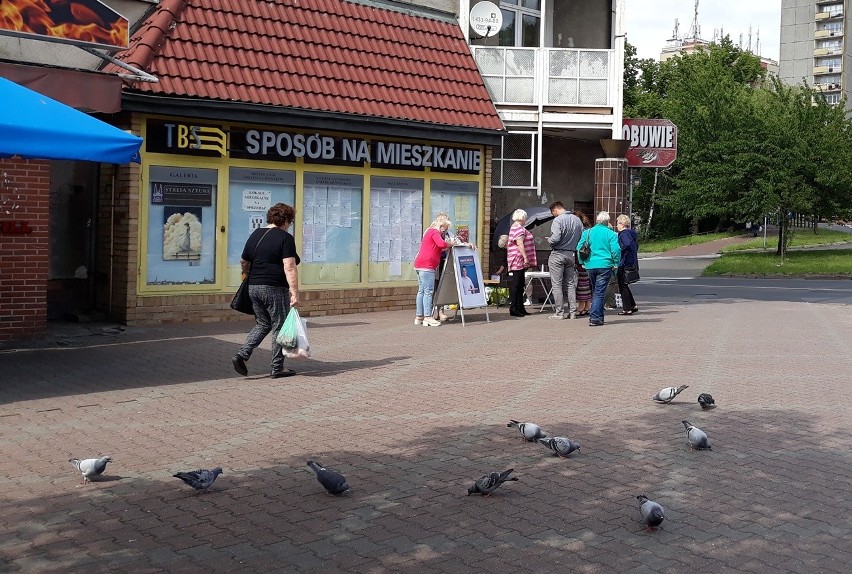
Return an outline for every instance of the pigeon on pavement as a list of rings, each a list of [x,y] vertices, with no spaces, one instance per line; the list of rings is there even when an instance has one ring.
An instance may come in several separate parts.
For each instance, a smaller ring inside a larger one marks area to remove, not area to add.
[[[688,385],[682,385],[678,387],[668,387],[662,389],[651,399],[659,403],[665,404],[669,404],[676,396],[684,390],[690,386]]]
[[[350,489],[345,477],[336,471],[328,469],[313,461],[307,461],[307,465],[315,472],[317,479],[327,492],[333,495],[341,495]]]
[[[581,445],[578,443],[566,437],[553,437],[551,438],[539,438],[538,442],[553,451],[555,456],[567,457],[572,452],[579,449]]]
[[[643,520],[648,530],[655,530],[663,521],[665,517],[663,507],[654,501],[650,500],[644,495],[640,495],[636,497],[639,501],[640,507],[640,512]]]
[[[195,471],[183,472],[178,472],[172,476],[180,479],[185,483],[195,489],[199,492],[203,491],[207,491],[219,475],[223,473],[222,468],[216,467],[211,470],[201,469]]]
[[[694,426],[688,421],[684,420],[682,423],[686,429],[688,441],[692,449],[703,450],[711,450],[706,433],[699,428]]]
[[[712,409],[716,407],[715,401],[712,396],[708,393],[701,393],[698,397],[698,402],[703,410],[707,410]]]
[[[95,476],[100,475],[105,471],[107,463],[113,461],[109,456],[104,456],[100,458],[79,459],[73,458],[69,460],[83,476],[83,484],[87,483]]]
[[[479,478],[472,486],[468,488],[468,495],[477,493],[488,496],[501,485],[505,482],[510,481],[517,481],[518,477],[508,477],[515,469],[509,469],[503,472],[492,472]]]
[[[525,440],[528,441],[534,441],[539,438],[543,438],[547,436],[537,424],[529,422],[521,422],[510,419],[510,421],[507,425],[507,427],[517,427]]]

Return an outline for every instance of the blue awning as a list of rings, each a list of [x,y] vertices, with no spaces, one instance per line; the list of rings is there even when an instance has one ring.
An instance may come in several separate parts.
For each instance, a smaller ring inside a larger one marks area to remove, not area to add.
[[[24,158],[91,161],[105,163],[121,164],[139,161],[139,151],[142,139],[59,102],[0,77],[0,157],[20,156]]]

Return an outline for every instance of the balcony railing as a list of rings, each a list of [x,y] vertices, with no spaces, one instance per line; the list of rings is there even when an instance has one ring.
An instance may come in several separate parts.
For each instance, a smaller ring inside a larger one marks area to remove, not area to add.
[[[470,46],[486,85],[495,104],[512,105],[532,105],[586,107],[611,107],[610,96],[613,68],[613,50],[497,47]]]

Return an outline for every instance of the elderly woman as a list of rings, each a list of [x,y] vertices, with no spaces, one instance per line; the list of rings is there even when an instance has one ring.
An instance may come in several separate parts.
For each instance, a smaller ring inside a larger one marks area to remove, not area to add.
[[[455,244],[445,240],[442,235],[450,228],[451,223],[447,215],[440,212],[425,233],[418,253],[414,261],[414,268],[418,275],[418,290],[416,298],[416,315],[414,325],[433,326],[440,326],[441,322],[432,317],[433,307],[433,299],[436,277],[436,271],[441,261],[442,252]]]
[[[617,217],[618,242],[620,247],[620,251],[621,257],[617,271],[617,278],[619,290],[622,296],[622,310],[617,314],[622,315],[632,315],[638,311],[635,301],[628,283],[625,276],[625,269],[634,266],[638,266],[638,234],[631,227],[631,223],[630,218],[626,215],[622,214]]]
[[[513,212],[512,219],[513,223],[508,234],[507,249],[508,270],[513,275],[510,284],[510,316],[521,317],[530,314],[524,309],[525,272],[526,268],[530,267],[534,268],[537,264],[535,245],[532,233],[525,228],[527,214],[523,209],[518,209]]]
[[[583,258],[582,262],[588,273],[593,292],[589,321],[589,326],[599,326],[604,324],[604,306],[607,288],[614,268],[619,265],[621,252],[618,240],[618,235],[610,228],[610,216],[608,212],[603,211],[598,213],[595,226],[584,232],[578,245],[578,258],[586,243],[590,246],[591,252],[587,258]]]
[[[287,204],[277,203],[267,211],[267,227],[256,229],[247,239],[241,257],[241,268],[244,278],[248,276],[248,290],[253,306],[256,324],[248,334],[245,343],[232,359],[234,369],[241,375],[246,376],[248,372],[246,364],[253,352],[270,332],[278,335],[291,306],[296,306],[299,302],[297,265],[301,261],[296,251],[294,238],[286,229],[295,221],[295,210]],[[292,369],[284,369],[283,347],[276,342],[277,336],[272,337],[271,378],[292,376],[296,373]]]

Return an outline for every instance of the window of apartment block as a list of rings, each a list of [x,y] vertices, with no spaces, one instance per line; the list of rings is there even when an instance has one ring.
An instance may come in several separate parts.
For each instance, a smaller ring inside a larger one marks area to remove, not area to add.
[[[501,145],[495,148],[492,163],[492,179],[494,187],[509,188],[525,188],[536,187],[536,163],[535,158],[537,133],[521,132],[519,133],[511,133],[503,137]]]
[[[500,6],[503,18],[503,24],[498,36],[500,46],[530,47],[540,47],[541,0],[505,0],[500,2]]]
[[[840,84],[840,74],[829,74],[817,76],[814,80],[816,84]]]
[[[837,105],[840,101],[840,93],[830,93],[828,94],[824,94],[825,102],[830,105]]]

